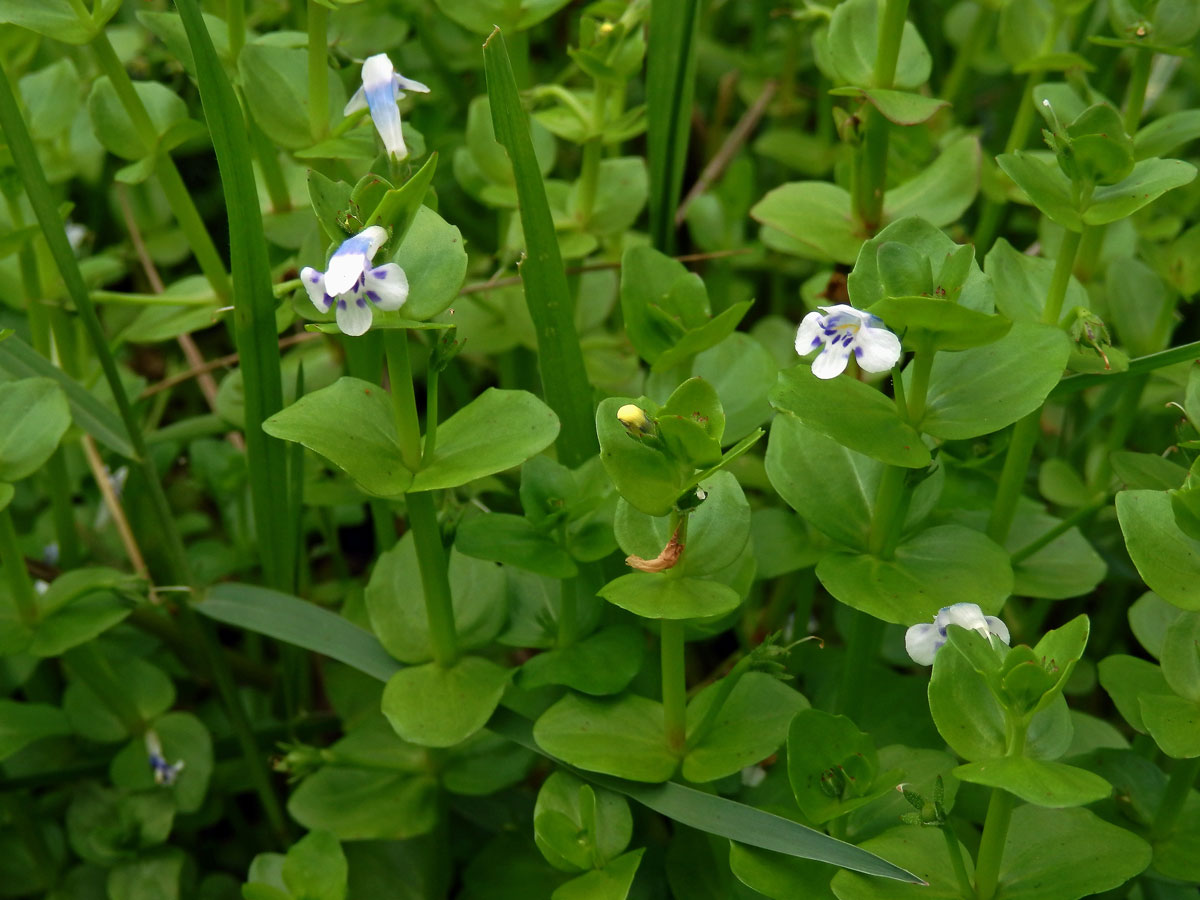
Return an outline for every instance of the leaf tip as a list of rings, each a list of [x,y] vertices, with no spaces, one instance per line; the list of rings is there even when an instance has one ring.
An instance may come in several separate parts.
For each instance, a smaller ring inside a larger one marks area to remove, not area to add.
[[[498,25],[494,25],[493,30],[485,41],[483,46],[486,50],[493,38],[502,32]]]

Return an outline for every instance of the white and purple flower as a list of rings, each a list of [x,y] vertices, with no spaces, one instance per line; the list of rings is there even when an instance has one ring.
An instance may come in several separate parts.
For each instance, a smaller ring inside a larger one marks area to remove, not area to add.
[[[1010,641],[1010,634],[1006,625],[997,617],[985,616],[978,605],[966,602],[960,602],[939,610],[932,624],[922,623],[911,626],[905,634],[905,644],[908,654],[917,664],[925,666],[932,665],[937,652],[947,641],[947,627],[952,624],[967,629],[972,629],[989,638],[997,638],[1007,646]]]
[[[397,101],[406,97],[405,90],[428,93],[430,89],[425,85],[396,73],[389,57],[382,53],[366,58],[362,68],[362,85],[350,99],[344,110],[344,115],[349,115],[362,109],[367,108],[389,154],[398,161],[407,158],[408,152],[403,137],[401,122]]]
[[[160,739],[156,732],[152,730],[145,731],[144,738],[148,759],[156,784],[164,786],[169,786],[173,784],[184,766],[184,761],[180,760],[172,765],[166,761]]]
[[[371,305],[385,311],[397,310],[407,301],[409,287],[407,277],[401,267],[394,262],[372,267],[371,259],[388,238],[387,230],[379,226],[371,226],[342,243],[332,256],[324,274],[308,266],[301,270],[300,277],[314,306],[325,314],[336,301],[336,321],[342,332],[352,336],[362,335],[370,328],[373,317]]]
[[[867,372],[884,372],[894,367],[901,354],[901,341],[883,326],[883,322],[877,317],[844,304],[819,308],[824,312],[814,311],[805,316],[798,328],[795,345],[797,353],[804,356],[821,346],[821,351],[812,364],[812,373],[821,380],[834,378],[845,370],[849,357],[853,353],[860,367]]]

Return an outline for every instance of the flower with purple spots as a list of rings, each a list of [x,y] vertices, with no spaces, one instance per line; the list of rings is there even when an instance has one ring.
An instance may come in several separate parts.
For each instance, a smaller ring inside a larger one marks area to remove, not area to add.
[[[393,262],[374,267],[371,262],[374,255],[387,239],[387,231],[379,226],[371,226],[342,243],[332,256],[324,274],[308,266],[301,270],[300,276],[308,295],[316,308],[325,314],[336,302],[336,320],[341,332],[351,336],[362,335],[369,329],[373,319],[372,306],[385,311],[397,310],[406,302],[409,288],[407,278],[402,268]]]
[[[882,321],[877,317],[844,304],[819,308],[823,312],[814,311],[805,316],[798,328],[795,345],[797,353],[803,356],[820,347],[821,351],[812,364],[812,373],[821,380],[834,378],[845,370],[849,357],[853,353],[860,367],[867,372],[882,372],[893,368],[901,354],[901,344],[898,338],[884,327]]]
[[[164,786],[169,786],[173,784],[184,766],[184,761],[180,760],[173,764],[167,763],[159,737],[155,731],[149,730],[145,732],[144,738],[148,759],[156,784]]]
[[[1006,625],[997,617],[985,616],[978,605],[967,602],[960,602],[939,610],[932,624],[922,623],[911,626],[906,632],[905,643],[908,654],[918,665],[932,665],[937,652],[947,641],[947,627],[952,624],[967,629],[972,629],[989,638],[997,638],[1007,646],[1010,640],[1010,634]]]
[[[363,108],[367,108],[389,154],[398,161],[407,158],[408,152],[403,137],[401,122],[397,101],[406,97],[405,90],[428,93],[430,89],[425,85],[396,73],[389,57],[382,53],[366,58],[362,68],[362,85],[351,98],[344,109],[344,115],[349,115]]]

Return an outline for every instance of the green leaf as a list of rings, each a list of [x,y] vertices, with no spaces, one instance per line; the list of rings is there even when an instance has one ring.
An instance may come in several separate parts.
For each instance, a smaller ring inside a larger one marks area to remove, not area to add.
[[[129,739],[132,735],[127,724],[105,704],[104,699],[89,687],[85,669],[80,670],[67,686],[63,696],[63,708],[75,732],[91,741],[109,743]],[[108,659],[113,677],[125,690],[130,706],[145,721],[155,721],[175,703],[176,693],[172,681],[162,669],[147,661],[135,657],[130,659]],[[146,762],[145,746],[140,735],[136,735],[135,754],[137,785],[131,785],[121,776],[131,771],[122,765],[120,754],[113,763],[114,784],[119,787],[148,787],[153,781]],[[70,656],[75,665],[88,662],[88,654]]]
[[[347,862],[337,838],[327,831],[312,831],[288,849],[282,868],[282,877],[292,896],[298,900],[344,900],[346,893],[348,870]]]
[[[972,203],[979,189],[981,160],[981,153],[978,139],[973,136],[964,136],[948,146],[933,162],[908,181],[887,191],[884,198],[884,214],[889,221],[911,216],[919,216],[936,226],[945,226],[956,222]]]
[[[1105,562],[1078,528],[1073,527],[1036,552],[1013,564],[1015,595],[1022,596],[1061,599],[1089,594],[1104,579],[1107,569]],[[1004,546],[1011,553],[1017,552],[1062,524],[1060,520],[1036,509],[1022,506],[1017,512]],[[986,515],[979,515],[978,527],[985,527]]]
[[[923,431],[940,438],[954,440],[974,437],[998,431],[1039,408],[1060,379],[1070,352],[1070,342],[1060,329],[1045,325],[1017,322],[1007,335],[991,344],[955,353],[940,353],[933,362],[924,416],[918,424]],[[911,365],[906,371],[906,386],[911,380]]]
[[[376,385],[356,378],[342,377],[332,385],[304,396],[263,422],[263,430],[273,437],[302,444],[325,457],[348,474],[366,493],[382,497],[398,497],[413,487],[413,474],[402,465],[390,403],[384,390]]]
[[[229,582],[216,585],[195,606],[196,611],[217,621],[254,631],[321,654],[349,665],[380,681],[387,681],[399,668],[375,636],[331,611],[292,596],[260,587]]]
[[[383,712],[402,739],[422,746],[449,747],[461,742],[482,728],[496,708],[514,671],[500,666],[482,657],[464,656],[447,668],[435,663],[401,669],[390,678],[384,690],[382,705]]]
[[[869,878],[849,871],[838,872],[833,877],[832,888],[839,900],[914,900],[919,897],[928,900],[962,900],[962,891],[955,876],[946,841],[936,827],[900,826],[862,843],[860,848],[891,860],[913,872],[924,884],[915,886]],[[964,868],[970,878],[974,870],[973,859],[959,841],[958,848],[962,855]]]
[[[633,822],[627,801],[620,795],[602,788],[597,790],[567,771],[560,770],[551,774],[541,786],[533,813],[535,842],[549,863],[564,871],[584,871],[594,868],[602,868],[626,850],[632,835]]]
[[[1192,612],[1178,616],[1167,628],[1161,655],[1162,672],[1167,682],[1175,693],[1188,700],[1200,704],[1200,613]]]
[[[568,694],[543,713],[535,723],[533,733],[539,747],[551,755],[587,771],[603,773],[641,782],[661,782],[671,778],[679,761],[667,748],[662,707],[660,703],[632,694],[600,699]]]
[[[438,788],[435,780],[427,776],[389,771],[385,769],[326,766],[309,776],[291,795],[288,801],[288,813],[305,828],[328,830],[344,841],[379,840],[402,840],[427,833],[435,827],[438,819]]]
[[[96,138],[107,150],[126,160],[139,160],[153,152],[156,148],[146,146],[108,77],[102,76],[94,82],[88,98],[88,111]],[[167,86],[153,81],[133,82],[138,98],[145,108],[159,140],[171,128],[187,118],[187,107],[183,100]]]
[[[583,693],[600,696],[618,693],[626,687],[641,668],[645,642],[641,630],[629,625],[611,625],[582,640],[562,649],[552,650],[535,655],[522,666],[518,677],[521,688],[529,690],[550,685],[562,685]]]
[[[860,87],[833,88],[830,93],[836,96],[859,97],[871,103],[890,121],[898,125],[908,126],[920,124],[927,121],[941,109],[950,105],[945,101],[911,92]]]
[[[45,704],[20,702],[0,698],[0,761],[8,758],[30,744],[43,738],[69,735],[73,730],[67,716],[59,708]]]
[[[1155,200],[1167,191],[1190,183],[1196,177],[1196,168],[1181,159],[1144,159],[1137,163],[1129,176],[1116,184],[1099,186],[1093,194],[1089,205],[1083,214],[1082,221],[1088,225],[1103,225],[1127,217]]]
[[[792,900],[797,897],[803,897],[807,900],[835,900],[835,896],[829,888],[830,870],[826,865],[815,861],[767,851],[731,840],[729,862],[733,875],[746,886],[774,900]]]
[[[877,48],[879,7],[873,0],[849,0],[835,8],[828,28],[826,51],[843,83],[867,88],[873,84],[876,59],[879,52]],[[914,89],[929,79],[932,62],[931,57],[915,25],[905,20],[893,81],[894,86],[901,89]]]
[[[1185,610],[1200,610],[1200,542],[1187,536],[1176,524],[1170,496],[1166,491],[1137,490],[1119,492],[1116,497],[1116,509],[1128,552],[1146,585],[1167,601]]]
[[[181,849],[174,847],[165,847],[130,861],[121,862],[110,871],[107,880],[108,897],[127,897],[131,900],[179,900],[181,893],[181,879],[189,859]]]
[[[1144,649],[1155,659],[1161,658],[1168,630],[1175,621],[1186,613],[1173,606],[1151,591],[1147,591],[1130,607],[1127,615],[1131,629]]]
[[[179,813],[196,813],[204,804],[214,766],[212,738],[207,727],[189,712],[169,712],[153,719],[152,726],[160,738],[165,758],[171,763],[182,760],[185,766],[169,789]],[[138,734],[114,757],[109,769],[110,778],[115,786],[128,790],[146,791],[163,789],[156,785],[147,761],[144,737]],[[167,706],[174,702],[173,690]],[[100,704],[99,698],[93,698],[92,702]],[[162,675],[168,686],[170,682]]]
[[[848,448],[889,464],[913,468],[926,467],[930,461],[929,453],[918,432],[901,417],[895,403],[870,385],[852,378],[817,379],[806,365],[796,365],[781,372],[777,383],[770,393],[770,401],[776,408],[793,415],[806,426],[828,436]]]
[[[551,896],[551,900],[624,900],[629,894],[642,857],[646,850],[643,846],[613,860],[603,868],[589,872],[558,887]]]
[[[499,23],[504,28],[515,32],[528,29],[552,15],[565,5],[568,0],[437,0],[437,5],[444,14],[466,29],[485,36]]]
[[[562,422],[560,461],[573,468],[595,454],[596,442],[591,410],[591,391],[574,322],[574,304],[566,280],[555,229],[530,132],[529,120],[522,105],[502,34],[494,31],[484,44],[484,65],[496,138],[504,146],[512,162],[527,256],[521,266],[525,297],[537,334],[539,370],[546,400]]]
[[[821,824],[873,801],[880,795],[880,786],[875,783],[879,772],[876,748],[870,736],[860,731],[849,718],[810,708],[796,715],[791,724],[788,736],[788,776],[797,802],[806,819]],[[882,790],[891,790],[895,785],[887,783]]]
[[[425,320],[442,313],[457,298],[466,275],[467,257],[460,231],[427,206],[418,206],[409,225],[398,219],[396,235],[403,233],[403,240],[397,245],[393,236],[391,261],[401,266],[409,281],[409,296],[400,312],[406,318]],[[411,198],[409,194],[401,194],[400,202]],[[399,192],[409,188],[407,183]]]
[[[1029,255],[1018,251],[1005,238],[999,238],[985,259],[986,272],[993,278],[996,290],[996,303],[999,310],[1015,322],[1039,322],[1051,282],[1055,264],[1054,260]],[[1064,303],[1065,315],[1074,307],[1088,307],[1088,294],[1075,277],[1071,275]]]
[[[11,483],[27,477],[42,467],[54,452],[71,422],[70,411],[66,397],[55,381],[44,377],[33,377],[7,382],[0,398],[0,481]]]
[[[1139,160],[1167,156],[1180,147],[1200,137],[1200,110],[1190,109],[1168,113],[1139,129],[1134,137],[1135,156]]]
[[[1109,824],[1087,810],[1079,809],[1051,810],[1025,804],[1014,810],[1001,861],[998,894],[1010,900],[1070,900],[1102,893],[1119,886],[1145,869],[1150,864],[1151,850],[1147,843],[1126,829]]]
[[[1037,806],[1056,808],[1081,806],[1109,797],[1113,787],[1101,777],[1083,769],[1061,763],[1036,760],[1020,757],[1001,757],[958,766],[953,772],[960,780],[995,788],[1002,788]]]
[[[92,40],[102,27],[102,22],[85,21],[80,18],[67,0],[48,0],[34,4],[19,0],[0,0],[0,22],[25,28],[58,41],[76,45],[85,44]]]
[[[1079,212],[1077,203],[1073,197],[1070,181],[1057,166],[1027,152],[1018,151],[997,156],[997,164],[1026,194],[1034,205],[1053,221],[1072,231],[1081,232],[1084,221]]]
[[[697,745],[689,747],[682,766],[682,776],[693,783],[706,783],[731,775],[772,755],[787,738],[789,724],[795,715],[810,706],[804,696],[770,674],[751,671],[742,675],[720,709],[711,727]],[[698,693],[687,705],[687,724],[689,735],[702,722],[720,690],[719,683],[713,683]]]
[[[365,603],[373,631],[390,654],[402,662],[410,664],[423,663],[433,658],[424,594],[412,531],[379,557],[365,591]],[[459,648],[470,649],[485,646],[499,633],[507,617],[506,582],[503,571],[493,563],[472,558],[452,549],[449,556],[449,577]]]
[[[762,240],[769,248],[805,258],[849,264],[854,263],[865,237],[853,214],[850,194],[844,189],[828,182],[808,181],[787,183],[768,192],[750,211],[750,216],[763,225]]]
[[[554,412],[535,396],[527,392],[489,388],[438,426],[436,447],[432,457],[414,477],[410,491],[424,491],[457,487],[486,476],[515,467],[536,455],[552,443],[559,432],[559,422]]]
[[[307,183],[310,202],[328,241],[340,243],[351,236],[351,231],[347,229],[348,217],[354,210],[351,197],[352,187],[343,181],[333,181],[315,169],[310,169],[307,174]]]
[[[663,252],[672,253],[676,226],[675,218],[681,192],[690,136],[697,61],[698,33],[702,7],[698,0],[650,0],[646,81],[663,88],[648,92],[646,98],[650,231],[654,246]]]
[[[1166,755],[1178,759],[1200,757],[1200,704],[1175,695],[1151,694],[1138,698],[1141,710],[1141,716],[1148,732]]]
[[[1098,678],[1122,716],[1137,732],[1147,733],[1139,701],[1142,696],[1159,695],[1169,695],[1171,690],[1157,665],[1145,660],[1119,654],[1106,657],[1098,663]]]
[[[552,578],[572,578],[579,572],[573,559],[555,540],[545,534],[524,517],[499,513],[490,513],[466,519],[458,528],[455,535],[455,546],[461,553],[477,558],[511,565]]]
[[[775,384],[779,366],[772,354],[758,341],[744,333],[734,332],[719,343],[698,355],[695,360],[693,373],[709,382],[717,392],[726,418],[725,429],[722,442],[727,445],[743,438],[771,418],[772,410],[768,401],[768,393]]]
[[[313,144],[309,112],[307,53],[304,49],[276,46],[262,41],[246,43],[238,57],[238,67],[249,110],[257,124],[271,141],[287,149],[296,150],[307,148]],[[329,107],[324,117],[331,127],[340,122],[346,97],[342,83],[331,70],[326,69]],[[195,38],[190,28],[188,37],[194,44]]]
[[[637,509],[651,516],[666,516],[670,511],[695,468],[668,455],[661,446],[652,446],[647,442],[631,435],[617,417],[618,410],[631,401],[627,398],[612,397],[601,401],[596,413],[595,424],[601,447],[600,459],[618,492]]]
[[[1182,487],[1187,476],[1188,469],[1157,454],[1128,451],[1118,451],[1111,454],[1109,458],[1115,474],[1127,488],[1135,490],[1147,490],[1164,491]]]
[[[931,350],[960,351],[992,343],[1003,337],[1012,328],[1012,322],[1003,316],[988,315],[947,300],[920,296],[901,296],[882,300],[870,307],[869,311],[883,320],[890,330],[902,335],[914,345]]]
[[[718,581],[692,577],[679,577],[669,571],[649,573],[637,572],[618,577],[599,590],[598,595],[618,606],[644,618],[659,619],[690,619],[723,615],[738,607],[742,598],[734,589]]]
[[[951,605],[968,595],[988,614],[996,614],[1012,591],[1013,579],[1007,552],[980,532],[957,525],[938,525],[923,530],[899,542],[893,559],[882,560],[867,554],[835,550],[822,557],[815,570],[823,586],[838,600],[886,621],[907,625],[932,620],[941,607]]]

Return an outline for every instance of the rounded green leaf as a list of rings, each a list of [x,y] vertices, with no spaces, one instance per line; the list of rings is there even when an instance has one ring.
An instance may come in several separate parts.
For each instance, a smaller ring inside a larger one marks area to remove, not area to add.
[[[946,101],[907,91],[888,90],[879,88],[846,87],[833,89],[830,93],[839,96],[859,97],[869,102],[879,110],[887,119],[895,124],[908,126],[920,124],[928,120],[941,109],[949,105]]]
[[[278,46],[264,40],[247,43],[236,59],[247,103],[256,123],[272,141],[287,149],[296,150],[311,147],[314,143],[310,123],[309,108],[307,54],[303,48]],[[346,99],[345,89],[332,70],[326,68],[328,111],[322,117],[331,127],[339,122]]]
[[[405,663],[414,664],[429,661],[433,656],[423,590],[413,537],[410,531],[394,546],[379,557],[365,592],[365,601],[373,632],[391,655]],[[494,563],[469,557],[452,548],[449,555],[449,577],[459,648],[470,649],[486,645],[499,633],[507,617],[506,580],[502,569]]]
[[[944,837],[936,827],[899,826],[860,844],[861,848],[878,855],[904,868],[925,881],[925,885],[915,886],[878,878],[873,878],[847,870],[836,872],[831,883],[832,891],[841,900],[962,900],[962,894]],[[960,843],[959,848],[967,876],[971,877],[974,867],[971,855]]]
[[[329,831],[315,830],[306,835],[288,849],[282,867],[282,878],[292,895],[305,900],[345,900],[348,874],[347,861],[337,838]]]
[[[642,847],[625,854],[610,862],[603,868],[588,872],[558,887],[551,896],[551,900],[626,900],[629,894],[642,857],[647,848]]]
[[[877,46],[880,6],[873,0],[849,0],[836,7],[828,28],[826,52],[842,81],[851,85],[866,87],[873,84],[876,60],[879,53]],[[931,56],[915,26],[911,22],[905,21],[893,81],[894,86],[901,89],[915,89],[929,79],[932,63]]]
[[[1176,159],[1142,159],[1136,163],[1131,174],[1117,184],[1100,186],[1094,191],[1090,204],[1084,212],[1082,221],[1088,225],[1102,225],[1127,217],[1155,200],[1167,191],[1190,183],[1196,177],[1196,168],[1189,163]]]
[[[1176,523],[1169,493],[1162,491],[1137,490],[1119,492],[1116,497],[1116,509],[1128,552],[1146,585],[1165,600],[1186,610],[1200,610],[1200,542],[1185,535]]]
[[[549,776],[539,790],[533,814],[535,842],[549,863],[564,871],[579,871],[603,866],[626,850],[632,836],[633,821],[627,800],[621,795],[600,787],[593,787],[571,773],[559,770]],[[557,826],[564,822],[570,830],[564,831]]]
[[[621,624],[609,626],[566,648],[547,651],[534,656],[522,666],[518,679],[521,687],[529,690],[550,685],[562,685],[583,693],[600,696],[618,693],[625,688],[641,668],[645,643],[642,631],[632,626]]]
[[[915,345],[936,350],[959,351],[992,343],[1005,335],[1012,326],[1011,320],[998,315],[988,315],[947,300],[928,297],[910,296],[886,298],[871,306],[869,311],[882,319],[889,329],[901,334]]]
[[[423,321],[443,312],[457,297],[466,275],[467,257],[460,231],[427,206],[420,206],[401,243],[392,256],[391,261],[401,266],[408,280],[409,288],[408,299],[399,313],[406,318]]]
[[[151,725],[160,738],[164,756],[170,765],[182,760],[184,766],[169,789],[180,812],[189,813],[196,812],[203,806],[213,768],[213,750],[211,733],[199,719],[187,712],[169,712],[154,719]],[[153,774],[147,763],[146,747],[142,736],[137,735],[113,759],[108,770],[114,785],[127,790],[156,790]]]
[[[151,153],[154,148],[145,145],[123,105],[108,76],[102,76],[93,83],[88,99],[88,111],[96,138],[107,150],[126,160],[139,160]],[[187,118],[187,106],[175,91],[155,81],[136,81],[133,86],[153,125],[155,133],[159,139],[172,127]]]
[[[327,766],[319,769],[303,781],[288,799],[288,813],[305,828],[328,830],[342,840],[403,840],[432,831],[438,819],[438,787],[431,777],[378,769]]]
[[[466,656],[447,667],[432,663],[399,670],[387,683],[382,697],[382,710],[398,735],[405,740],[422,746],[448,747],[461,742],[482,728],[495,710],[514,671],[500,666],[482,657]]]
[[[876,778],[879,774],[877,752],[872,738],[858,729],[849,718],[810,708],[794,716],[788,734],[788,771],[790,783],[800,809],[808,820],[820,824],[847,813],[876,799],[879,794]],[[895,785],[887,784],[883,788],[890,791]]]
[[[601,461],[621,496],[641,512],[654,516],[665,516],[671,511],[682,488],[693,472],[691,467],[680,463],[665,453],[663,449],[630,434],[617,418],[617,411],[631,400],[614,396],[600,402],[596,415],[596,424],[600,447]]]
[[[0,698],[0,761],[6,759],[29,744],[46,737],[69,735],[73,728],[66,715],[59,708],[45,704],[19,702]]]
[[[15,482],[32,474],[42,466],[54,451],[72,421],[65,395],[55,382],[48,378],[34,377],[7,382],[0,394],[0,482]]]
[[[831,871],[829,866],[817,861],[786,855],[731,841],[729,863],[731,871],[738,880],[758,893],[775,900],[793,900],[799,896],[809,900],[833,900],[834,895],[829,886]]]
[[[768,192],[750,211],[750,216],[763,225],[762,241],[772,249],[809,259],[853,264],[865,237],[853,214],[850,195],[845,189],[827,182],[807,181],[787,183]]]
[[[1027,152],[1018,151],[997,156],[997,164],[1025,193],[1033,204],[1050,219],[1063,227],[1076,232],[1082,231],[1083,222],[1073,195],[1070,181],[1057,166]]]
[[[650,573],[636,572],[621,576],[605,585],[597,594],[613,604],[645,618],[656,619],[690,619],[723,615],[738,607],[741,601],[739,593],[722,582],[693,577],[680,577],[668,571]]]
[[[722,706],[710,728],[699,743],[689,748],[682,765],[682,775],[689,781],[696,783],[710,782],[733,774],[768,757],[776,751],[784,741],[794,715],[809,706],[807,698],[772,675],[752,671],[742,675]],[[688,703],[687,725],[689,734],[703,721],[719,690],[719,682],[705,688]]]
[[[799,364],[781,372],[777,383],[770,393],[770,401],[776,408],[793,415],[807,426],[830,437],[850,449],[892,465],[919,468],[929,465],[930,455],[918,432],[901,417],[894,401],[866,383],[847,377],[819,380],[807,365]]]
[[[263,422],[263,430],[276,438],[299,443],[323,456],[346,473],[367,493],[382,497],[397,497],[409,490],[414,476],[402,463],[390,402],[386,391],[377,385],[357,378],[343,377],[330,386],[306,395]]]
[[[955,353],[939,353],[933,361],[925,413],[918,427],[933,436],[949,440],[965,439],[995,432],[1040,408],[1050,391],[1058,384],[1068,359],[1071,345],[1065,333],[1055,327],[1031,323],[1016,323],[1006,335],[993,343]],[[906,386],[911,385],[911,365],[905,372]]]
[[[1141,695],[1138,699],[1142,719],[1148,732],[1166,755],[1178,759],[1200,757],[1200,705],[1179,696],[1162,694]]]
[[[549,754],[579,768],[642,782],[660,782],[668,780],[675,772],[679,760],[667,749],[663,711],[660,703],[632,694],[610,699],[589,698],[568,694],[540,716],[534,726],[534,736],[539,746]]]
[[[480,478],[518,466],[539,453],[552,443],[559,433],[559,419],[546,404],[526,391],[489,388],[438,426],[436,447],[431,460],[414,476],[410,491],[424,491],[458,487]]]
[[[960,780],[1006,790],[1028,802],[1043,807],[1060,808],[1082,806],[1108,797],[1112,792],[1112,785],[1098,775],[1083,769],[1057,762],[1037,760],[1021,757],[1000,757],[959,766],[953,772]]]
[[[907,181],[887,191],[884,200],[884,213],[887,220],[898,220],[904,217],[919,216],[936,226],[947,226],[957,221],[972,204],[979,189],[982,154],[978,138],[973,135],[967,135],[958,139],[947,147],[927,166]]]
[[[1200,705],[1200,613],[1190,612],[1178,616],[1167,629],[1161,656],[1162,672],[1169,685],[1178,695]]]
[[[822,558],[817,567],[817,576],[828,591],[838,600],[886,621],[907,625],[932,620],[939,609],[968,598],[989,614],[997,613],[1013,589],[1013,576],[1007,552],[980,532],[957,525],[939,525],[921,531],[903,540],[896,549],[894,559],[884,560],[865,554],[835,550]]]

